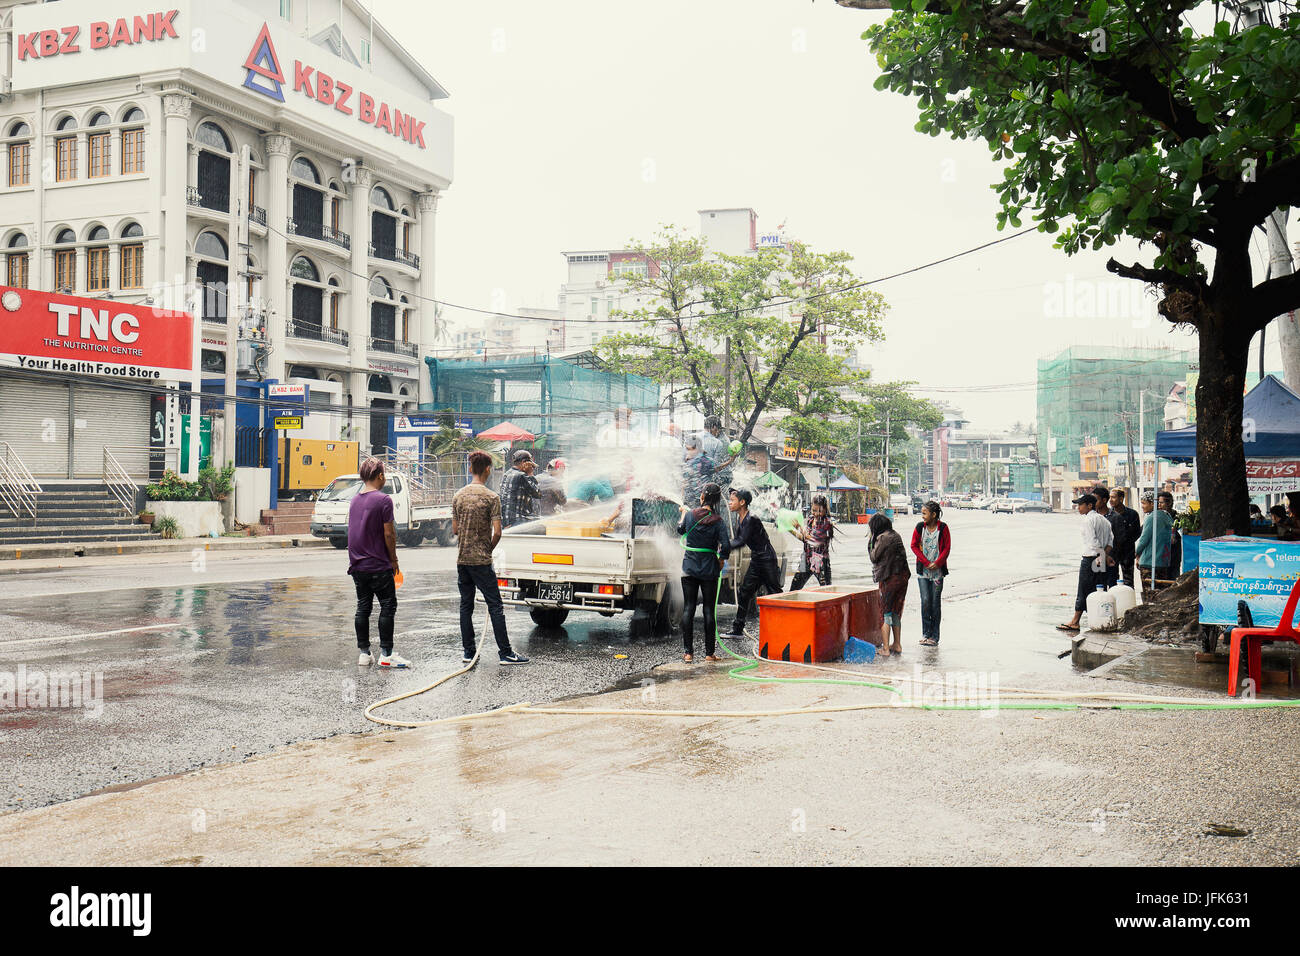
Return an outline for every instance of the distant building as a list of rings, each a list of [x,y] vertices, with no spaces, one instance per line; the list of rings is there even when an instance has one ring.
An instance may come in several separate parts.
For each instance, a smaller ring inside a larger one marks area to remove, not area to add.
[[[1073,468],[1085,445],[1106,445],[1126,448],[1130,438],[1136,447],[1141,431],[1148,439],[1164,426],[1166,397],[1177,383],[1186,381],[1197,354],[1193,351],[1162,348],[1138,348],[1075,346],[1037,364],[1037,449],[1040,462]],[[1140,403],[1145,413],[1141,428],[1138,421]]]

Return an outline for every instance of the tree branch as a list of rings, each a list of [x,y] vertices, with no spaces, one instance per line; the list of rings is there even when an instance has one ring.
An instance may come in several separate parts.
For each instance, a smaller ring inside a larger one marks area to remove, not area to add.
[[[1293,274],[1268,280],[1253,288],[1246,298],[1245,307],[1247,324],[1256,332],[1263,328],[1277,316],[1300,309],[1300,273]]]
[[[1176,287],[1199,297],[1203,296],[1208,289],[1203,281],[1195,277],[1181,274],[1168,269],[1160,269],[1148,268],[1138,263],[1129,266],[1121,263],[1112,257],[1107,262],[1107,271],[1125,278],[1135,279],[1146,283]]]

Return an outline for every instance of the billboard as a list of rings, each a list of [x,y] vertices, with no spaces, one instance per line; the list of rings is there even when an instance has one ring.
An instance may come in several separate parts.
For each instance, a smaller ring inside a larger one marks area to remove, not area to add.
[[[1285,542],[1270,538],[1249,538],[1235,535],[1202,540],[1199,553],[1199,581],[1200,621],[1207,624],[1234,625],[1238,622],[1238,601],[1245,601],[1255,626],[1276,626],[1292,589],[1300,575],[1300,542]]]
[[[188,314],[148,306],[0,286],[0,365],[43,373],[51,378],[84,375],[139,381],[188,379],[191,375],[194,321]]]

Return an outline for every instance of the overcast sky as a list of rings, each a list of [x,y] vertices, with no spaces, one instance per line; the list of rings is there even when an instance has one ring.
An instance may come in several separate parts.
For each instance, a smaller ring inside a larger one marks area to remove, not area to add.
[[[918,134],[916,100],[871,89],[879,70],[860,33],[888,14],[843,9],[830,0],[664,0],[649,5],[601,0],[459,2],[374,0],[374,13],[452,94],[438,105],[455,116],[455,176],[439,207],[437,266],[438,298],[484,308],[553,307],[566,271],[561,251],[618,247],[633,237],[648,238],[662,222],[697,229],[699,208],[753,207],[763,233],[785,221],[788,233],[822,250],[847,249],[863,279],[888,275],[996,239],[996,196],[988,186],[1002,176],[984,144]],[[976,428],[1000,428],[1035,419],[1035,362],[1069,345],[1195,345],[1195,338],[1163,324],[1139,284],[1106,274],[1106,258],[1150,262],[1151,252],[1131,244],[1071,258],[1052,248],[1050,237],[1036,233],[876,287],[890,305],[885,340],[865,354],[878,380],[908,379],[942,390],[926,394],[955,403]],[[474,317],[448,309],[451,322],[472,325]],[[1267,366],[1281,367],[1274,340]]]

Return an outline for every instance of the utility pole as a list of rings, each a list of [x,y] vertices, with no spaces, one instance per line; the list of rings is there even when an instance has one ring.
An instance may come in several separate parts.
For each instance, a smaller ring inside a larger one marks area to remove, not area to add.
[[[729,435],[730,421],[731,391],[731,336],[726,337],[724,371],[725,380],[724,393],[723,432]]]
[[[237,365],[238,343],[248,305],[244,292],[247,272],[251,271],[248,261],[249,246],[246,233],[248,204],[252,200],[246,196],[249,181],[248,170],[251,159],[249,145],[244,145],[237,160],[235,174],[236,189],[231,197],[231,212],[228,235],[231,239],[228,276],[234,280],[226,288],[226,329],[224,391],[228,397],[223,407],[223,465],[236,462],[236,404],[232,397],[237,395]],[[198,416],[191,416],[191,427],[198,428]]]
[[[885,484],[887,488],[893,487],[889,485],[889,460],[891,424],[891,416],[892,410],[887,407],[886,412],[886,427],[884,436],[883,451],[883,467]]]

